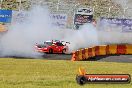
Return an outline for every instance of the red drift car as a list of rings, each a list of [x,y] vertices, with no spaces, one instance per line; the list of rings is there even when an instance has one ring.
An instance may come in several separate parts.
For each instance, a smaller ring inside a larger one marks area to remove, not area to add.
[[[51,53],[49,54],[56,53],[63,53],[63,54],[67,52],[68,50],[68,45],[67,47],[66,43],[70,43],[69,42],[65,42],[65,43],[64,45],[63,42],[65,41],[47,41],[45,42],[43,43],[45,44],[36,44],[36,46],[35,46],[37,51],[43,53]]]

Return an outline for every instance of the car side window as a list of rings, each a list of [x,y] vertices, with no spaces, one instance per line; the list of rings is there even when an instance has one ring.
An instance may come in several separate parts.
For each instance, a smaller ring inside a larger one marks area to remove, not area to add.
[[[56,45],[59,46],[65,46],[61,43],[57,42]]]

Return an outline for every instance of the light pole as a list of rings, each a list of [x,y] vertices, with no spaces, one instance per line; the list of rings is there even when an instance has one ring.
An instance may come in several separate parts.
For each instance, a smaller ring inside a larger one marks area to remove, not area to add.
[[[111,8],[113,8],[113,6],[111,6],[109,7],[108,18],[110,17]]]
[[[124,7],[123,14],[123,18],[125,18],[125,14],[127,9],[129,8],[127,6],[125,9]]]
[[[21,0],[19,0],[19,12],[21,9]]]
[[[60,0],[58,0],[57,5],[57,12],[59,10]]]
[[[94,5],[96,6],[93,6],[93,13],[95,13],[95,7],[99,6],[98,5]]]
[[[19,0],[17,0],[15,1],[19,3],[18,11],[19,10],[20,12],[21,8],[21,2],[23,1]]]
[[[1,0],[0,3],[0,10],[2,8],[2,4],[3,0]]]

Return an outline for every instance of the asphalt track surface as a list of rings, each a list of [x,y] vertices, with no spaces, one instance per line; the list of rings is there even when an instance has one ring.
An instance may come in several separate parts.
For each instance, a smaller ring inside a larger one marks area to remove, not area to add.
[[[45,54],[42,56],[44,59],[53,60],[71,60],[72,56],[71,54]]]
[[[112,55],[110,56],[101,56],[90,58],[87,60],[85,61],[91,61],[106,62],[115,62],[128,63],[132,63],[132,55]],[[71,54],[44,54],[41,59],[46,60],[71,60],[72,56]],[[35,58],[26,57],[12,56],[11,57],[9,56],[4,58],[8,58],[23,59],[33,59]]]
[[[113,55],[109,56],[100,56],[88,59],[87,61],[93,61],[106,62],[119,62],[128,63],[132,63],[132,55]],[[72,56],[73,55],[68,54],[70,55],[58,54],[47,54],[43,55],[44,60],[45,59],[52,60],[71,60]]]

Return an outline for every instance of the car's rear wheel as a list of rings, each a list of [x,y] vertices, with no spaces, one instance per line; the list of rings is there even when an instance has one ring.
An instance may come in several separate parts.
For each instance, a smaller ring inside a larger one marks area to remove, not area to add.
[[[53,52],[53,50],[51,49],[49,49],[49,53],[52,54]]]
[[[62,54],[65,54],[66,53],[66,49],[63,49],[62,52]]]

